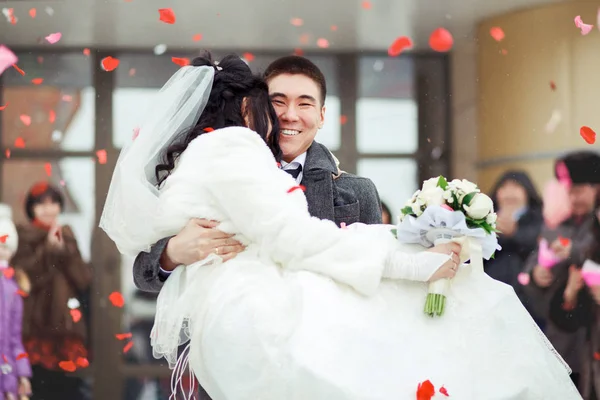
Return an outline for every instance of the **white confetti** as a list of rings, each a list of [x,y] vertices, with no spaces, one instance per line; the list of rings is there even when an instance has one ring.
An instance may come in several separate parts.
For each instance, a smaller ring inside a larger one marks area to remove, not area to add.
[[[61,141],[63,137],[63,133],[62,132],[58,130],[55,130],[52,132],[51,139],[54,142],[59,142]]]
[[[158,44],[160,45],[155,46],[154,50],[154,54],[156,55],[160,55],[164,54],[167,50],[167,45],[163,44]]]
[[[545,131],[549,134],[554,132],[556,129],[558,125],[562,120],[562,115],[559,110],[554,110],[550,118],[545,127]]]
[[[50,16],[53,16],[54,12],[53,8],[52,8],[48,6],[48,7],[45,8],[46,13]]]
[[[69,309],[76,309],[80,307],[80,302],[75,298],[70,298],[68,301],[67,306],[68,304]]]
[[[381,72],[384,68],[384,62],[381,60],[376,60],[373,65],[373,67],[374,71],[379,72]]]

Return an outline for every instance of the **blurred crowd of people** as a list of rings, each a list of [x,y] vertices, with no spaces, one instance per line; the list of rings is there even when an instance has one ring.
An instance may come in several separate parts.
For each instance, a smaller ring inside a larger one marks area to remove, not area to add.
[[[555,161],[555,181],[549,182],[542,197],[525,171],[507,171],[496,183],[490,194],[494,201],[498,216],[497,224],[502,251],[485,263],[485,272],[493,278],[512,286],[551,343],[573,370],[572,378],[586,400],[600,400],[600,155],[592,152],[574,152]],[[10,206],[0,204],[0,400],[44,399],[90,399],[86,382],[75,372],[89,366],[89,290],[92,278],[91,267],[82,259],[72,230],[57,221],[65,203],[61,191],[44,181],[31,186],[23,207],[30,222],[15,226]],[[151,328],[152,316],[150,312],[134,334],[146,338]],[[394,223],[393,212],[383,203],[382,218],[384,223]],[[127,398],[137,398],[141,389],[127,384]],[[152,362],[150,349],[146,348],[142,356],[145,362]],[[151,298],[139,298],[153,304],[156,298],[154,293]]]
[[[60,190],[44,181],[32,186],[27,195],[24,206],[29,223],[14,225],[11,208],[6,205],[0,205],[0,356],[0,400],[12,400],[35,399],[41,400],[66,399],[83,399],[87,390],[84,380],[72,372],[86,368],[89,364],[88,338],[89,324],[89,290],[92,278],[91,267],[82,259],[74,233],[69,226],[60,226],[58,218],[64,207],[64,198]]]
[[[491,194],[496,206],[498,217],[499,242],[503,249],[494,258],[485,263],[485,272],[493,278],[511,285],[554,347],[572,370],[572,379],[586,400],[600,400],[600,280],[593,279],[600,271],[600,162],[600,155],[592,151],[570,153],[555,161],[554,181],[548,182],[541,199],[528,175],[522,171],[508,171],[498,180]]]

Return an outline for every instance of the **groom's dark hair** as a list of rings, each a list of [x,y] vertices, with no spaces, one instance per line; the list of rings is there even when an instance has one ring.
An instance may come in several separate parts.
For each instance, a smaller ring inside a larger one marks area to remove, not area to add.
[[[319,86],[321,97],[321,105],[324,105],[326,94],[326,85],[325,78],[321,70],[310,60],[304,57],[293,55],[292,55],[279,58],[271,63],[264,72],[264,79],[268,82],[272,79],[282,74],[303,75],[313,80]]]

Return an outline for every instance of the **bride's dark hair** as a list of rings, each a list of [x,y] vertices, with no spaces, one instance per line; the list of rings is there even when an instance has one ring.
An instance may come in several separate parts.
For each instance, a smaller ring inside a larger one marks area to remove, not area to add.
[[[162,184],[174,168],[176,160],[184,151],[192,140],[208,131],[233,126],[247,126],[264,139],[278,162],[281,158],[281,150],[278,143],[279,127],[277,115],[271,103],[266,82],[260,77],[254,74],[245,62],[236,55],[229,55],[225,57],[218,63],[213,62],[211,54],[207,51],[203,56],[197,57],[191,63],[194,67],[209,66],[216,68],[212,87],[207,104],[202,113],[197,124],[189,131],[179,133],[161,157],[162,162],[155,167],[155,173],[158,187]]]

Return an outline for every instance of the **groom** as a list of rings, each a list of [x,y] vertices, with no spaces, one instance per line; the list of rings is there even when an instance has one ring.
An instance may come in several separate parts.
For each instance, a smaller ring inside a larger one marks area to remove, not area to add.
[[[333,221],[339,226],[359,222],[367,224],[382,224],[381,203],[375,186],[371,180],[346,173],[339,170],[336,159],[326,147],[314,141],[315,136],[324,123],[325,109],[326,85],[324,76],[317,66],[307,59],[299,56],[287,56],[278,59],[269,65],[265,72],[271,98],[280,122],[280,135],[279,142],[283,153],[282,168],[304,186],[310,214],[315,217]],[[172,270],[179,265],[189,265],[203,259],[211,253],[219,254],[224,260],[231,259],[243,250],[243,246],[229,235],[215,229],[219,222],[193,219],[175,237],[165,238],[154,244],[148,253],[142,252],[136,258],[133,269],[135,284],[140,290],[158,292]]]

